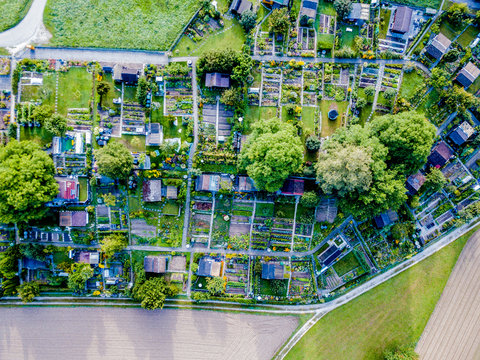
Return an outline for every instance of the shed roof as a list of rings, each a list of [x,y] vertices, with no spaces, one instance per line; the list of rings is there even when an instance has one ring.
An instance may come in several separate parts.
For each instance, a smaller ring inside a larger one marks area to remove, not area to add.
[[[79,185],[78,178],[69,179],[57,177],[56,180],[59,186],[59,193],[57,197],[57,198],[65,200],[78,200],[78,189]]]
[[[451,44],[451,42],[446,36],[441,33],[435,36],[435,37],[427,48],[426,51],[433,57],[437,59],[439,59],[447,50]]]
[[[97,265],[95,264],[99,264],[100,259],[100,255],[99,252],[93,252],[85,251],[81,251],[79,254],[79,258],[78,262],[83,263]]]
[[[149,255],[151,256],[145,256],[144,259],[144,268],[145,272],[154,273],[165,273],[167,268],[167,257],[165,256],[153,256]]]
[[[238,14],[239,15],[243,14],[245,11],[253,9],[252,8],[252,4],[250,1],[246,0],[234,0],[234,2],[232,6],[232,12],[234,12]]]
[[[380,228],[387,226],[394,223],[395,222],[399,219],[398,215],[395,211],[389,210],[385,212],[374,218],[377,227]]]
[[[431,153],[428,158],[428,162],[431,166],[440,167],[446,164],[446,162],[450,159],[453,154],[453,152],[449,146],[443,141],[441,141],[432,149]]]
[[[205,82],[205,86],[208,87],[213,87],[226,88],[230,87],[230,75],[226,74],[216,73],[207,73],[206,75]]]
[[[208,257],[204,257],[200,259],[198,268],[197,275],[202,276],[208,276],[217,277],[221,276],[222,264],[222,262],[212,258]]]
[[[408,177],[406,184],[406,189],[407,187],[408,192],[411,196],[415,195],[424,183],[425,181],[425,177],[421,172],[417,172],[417,173],[412,175]]]
[[[405,6],[401,6],[396,9],[394,17],[394,20],[391,27],[391,31],[404,34],[404,33],[408,32],[410,28],[413,11],[411,8]]]
[[[247,176],[239,176],[238,179],[238,191],[241,192],[253,192],[258,190],[255,188],[253,179]]]
[[[471,62],[469,62],[458,74],[456,80],[466,88],[468,88],[480,75],[480,69]]]
[[[358,20],[368,21],[370,18],[370,4],[354,3],[352,5],[352,9],[349,14],[348,19],[353,21]]]
[[[284,195],[303,195],[304,191],[304,180],[302,179],[287,179],[284,184],[280,192]]]
[[[186,270],[186,257],[184,256],[173,256],[170,261],[169,265],[168,270],[172,272],[182,272]]]
[[[71,227],[83,227],[87,225],[88,223],[88,212],[84,211],[66,211],[64,212],[60,212],[60,216],[59,223],[60,226]]]
[[[475,131],[473,127],[466,121],[465,121],[458,126],[449,134],[449,138],[457,145],[459,146],[463,144],[472,136]]]
[[[265,279],[270,280],[277,279],[277,280],[286,278],[285,277],[285,266],[281,264],[278,262],[268,262],[270,263],[266,263],[262,264],[262,278]]]

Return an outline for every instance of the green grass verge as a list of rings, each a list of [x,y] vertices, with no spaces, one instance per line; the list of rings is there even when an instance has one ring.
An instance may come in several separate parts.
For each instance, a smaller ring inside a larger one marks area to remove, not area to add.
[[[25,16],[30,8],[33,0],[4,0],[0,2],[1,15],[0,13],[0,32],[2,32],[17,25]]]
[[[58,46],[149,49],[147,50],[167,50],[198,8],[200,3],[196,0],[175,0],[167,2],[151,1],[122,0],[84,1],[56,0],[50,0],[47,4],[44,15],[44,22],[52,34],[51,45]]]
[[[478,27],[473,26],[469,26],[462,34],[457,40],[462,47],[465,48],[476,38],[480,31]]]
[[[59,73],[58,102],[57,112],[62,115],[66,116],[69,108],[89,108],[89,100],[92,94],[93,82],[92,75],[83,67],[73,67],[64,73]]]
[[[371,359],[380,360],[385,349],[393,346],[413,344],[419,339],[438,300],[445,286],[451,272],[466,242],[478,227],[464,235],[451,244],[416,265],[339,308],[329,313],[316,324],[293,348],[288,354],[286,359],[347,359],[352,360],[359,359],[366,360]]]
[[[320,101],[320,106],[322,113],[322,119],[321,136],[324,137],[329,136],[333,134],[337,128],[341,127],[341,120],[343,115],[346,111],[349,102],[340,102],[325,100]],[[334,121],[328,119],[328,114],[331,105],[336,104],[339,114],[338,118]]]
[[[303,107],[302,112],[302,122],[304,126],[305,132],[306,133],[314,133],[315,127],[315,112],[316,108],[314,107]]]
[[[88,198],[88,178],[84,177],[79,177],[79,185],[80,189],[79,196],[79,200],[82,202],[86,201]]]
[[[408,73],[404,73],[400,91],[400,96],[406,99],[408,99],[414,95],[417,88],[425,82],[425,78],[422,75],[421,70],[415,70]]]
[[[339,276],[343,276],[344,275],[350,271],[360,266],[360,264],[355,256],[353,251],[351,251],[335,264],[334,263],[333,267]]]

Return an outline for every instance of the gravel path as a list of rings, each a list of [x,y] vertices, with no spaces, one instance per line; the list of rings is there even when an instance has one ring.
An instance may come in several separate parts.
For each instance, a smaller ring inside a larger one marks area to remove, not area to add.
[[[72,359],[100,359],[104,360],[113,359],[193,359],[197,360],[270,359],[297,326],[298,320],[294,317],[281,317],[185,310],[166,310],[150,312],[138,309],[58,308],[0,308],[0,359],[16,360],[21,359]]]
[[[421,337],[416,349],[422,360],[435,360],[439,359],[460,360],[471,360],[480,358],[480,345],[478,338],[480,331],[480,303],[479,299],[480,289],[479,276],[480,272],[480,232],[476,232],[468,241],[458,260],[436,307]]]
[[[25,18],[18,24],[14,27],[4,32],[0,33],[0,47],[12,47],[24,45],[34,40],[37,42],[44,42],[49,39],[49,35],[43,24],[43,13],[47,0],[34,0]]]

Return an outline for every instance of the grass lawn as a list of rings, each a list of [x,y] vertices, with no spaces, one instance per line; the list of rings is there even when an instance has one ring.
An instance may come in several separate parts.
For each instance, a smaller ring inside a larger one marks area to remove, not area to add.
[[[319,14],[323,14],[327,15],[336,16],[336,12],[333,6],[333,2],[328,2],[325,0],[320,0],[318,4],[318,9],[317,13]]]
[[[79,195],[79,200],[82,202],[87,200],[88,196],[88,178],[84,177],[79,177],[79,186],[80,190]]]
[[[259,293],[262,295],[285,296],[287,296],[286,295],[288,280],[272,280],[260,279],[259,284]],[[272,285],[273,285],[273,281],[278,282],[276,283],[281,284],[284,286],[278,286],[274,288]]]
[[[20,127],[20,140],[28,140],[33,141],[37,143],[42,147],[52,142],[52,140],[53,136],[49,133],[42,127],[35,127],[31,128],[27,127]]]
[[[125,145],[130,151],[135,152],[139,152],[144,151],[146,150],[145,141],[145,136],[129,135],[122,135],[122,137],[120,138],[112,138],[113,141],[119,142]]]
[[[478,77],[475,81],[467,90],[469,92],[473,94],[475,94],[479,89],[480,91],[480,77]]]
[[[383,359],[382,354],[385,349],[397,345],[409,345],[417,342],[444,288],[457,259],[468,238],[473,234],[474,229],[448,246],[416,265],[339,308],[329,313],[316,324],[294,347],[288,354],[286,359],[321,359],[378,360]]]
[[[133,48],[153,50],[167,50],[198,8],[200,4],[195,0],[174,0],[169,2],[125,0],[81,1],[59,0],[49,0],[44,13],[44,21],[48,29],[52,34],[51,45],[58,46],[118,48]]]
[[[137,102],[137,95],[136,97],[137,87],[135,86],[124,86],[124,102]]]
[[[0,2],[1,15],[0,16],[0,32],[2,32],[12,27],[13,27],[23,19],[27,13],[31,5],[33,0],[4,0]]]
[[[62,115],[66,116],[69,108],[88,108],[89,104],[89,100],[92,94],[93,83],[92,76],[84,67],[72,67],[67,73],[59,73],[59,84],[58,105],[57,112]]]
[[[466,48],[477,36],[480,31],[478,27],[473,26],[469,26],[464,32],[457,40],[463,48]]]
[[[304,125],[305,133],[314,133],[315,127],[315,112],[316,108],[314,107],[303,107],[302,112],[302,121]]]
[[[255,216],[262,217],[270,217],[274,215],[274,204],[272,203],[257,203],[256,205],[256,209]]]
[[[175,202],[171,200],[167,200],[162,210],[162,214],[178,216],[179,210],[180,209],[178,204]]]
[[[119,85],[115,86],[115,84],[112,78],[112,74],[110,73],[106,73],[103,78],[102,81],[106,82],[110,84],[110,88],[109,91],[106,96],[103,97],[102,102],[102,106],[104,107],[115,108],[115,106],[119,106],[113,104],[113,99],[122,97],[121,96],[121,85]],[[96,93],[97,102],[98,104],[99,98],[98,93],[97,95]]]
[[[334,35],[332,34],[318,34],[317,37],[317,46],[318,50],[326,50],[330,52],[332,50],[334,43]]]
[[[154,97],[152,102],[158,103],[159,107],[151,112],[151,119],[152,123],[160,123],[163,128],[164,139],[181,138],[182,142],[187,139],[187,126],[182,126],[182,117],[177,117],[178,126],[174,126],[173,122],[170,117],[164,117],[163,112],[164,102],[163,97]],[[181,132],[179,133],[180,128]]]
[[[236,50],[240,50],[244,43],[246,38],[243,29],[236,19],[230,19],[224,18],[224,28],[203,38],[201,42],[195,42],[187,36],[183,36],[175,48],[173,53],[177,56],[185,56],[189,55],[194,56],[198,56],[205,52],[215,49],[227,47]],[[229,30],[222,31],[227,28]]]
[[[451,40],[453,40],[463,29],[463,27],[457,28],[453,27],[448,21],[448,20],[447,16],[445,18],[440,25],[440,32],[444,35]]]
[[[415,94],[415,90],[425,82],[425,78],[422,76],[422,72],[418,70],[414,70],[409,73],[404,73],[400,91],[400,96],[406,99],[408,99]]]
[[[293,203],[275,203],[275,217],[281,218],[292,219],[294,218],[295,214],[295,204]]]
[[[353,49],[354,42],[354,38],[359,35],[359,27],[354,25],[340,25],[340,27],[337,23],[337,31],[340,30],[342,31],[342,35],[340,39],[341,45],[341,47],[349,47]],[[348,28],[352,29],[352,31],[347,33],[346,29]]]
[[[332,266],[340,277],[344,275],[350,271],[360,266],[360,264],[354,254],[352,250],[340,260],[336,263]]]
[[[385,39],[388,31],[390,17],[391,15],[391,10],[389,9],[381,9],[381,13],[380,17],[383,21],[381,22],[380,27],[379,38]]]
[[[321,137],[325,137],[329,136],[333,134],[337,128],[341,127],[342,122],[341,121],[344,113],[345,113],[348,106],[348,102],[338,102],[331,100],[322,100],[320,103],[321,113],[322,111],[322,116]],[[328,113],[332,104],[337,104],[339,114],[338,118],[334,121],[328,119]]]
[[[53,73],[45,73],[43,77],[43,85],[32,85],[22,86],[21,95],[21,102],[27,101],[40,102],[43,104],[48,105],[53,107],[55,102],[55,89],[56,75]]]
[[[442,0],[395,0],[395,3],[401,4],[410,5],[418,7],[426,7],[438,9],[440,5],[441,1]]]

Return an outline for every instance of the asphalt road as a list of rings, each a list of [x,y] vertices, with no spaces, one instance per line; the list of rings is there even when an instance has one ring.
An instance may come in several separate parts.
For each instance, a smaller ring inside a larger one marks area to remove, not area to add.
[[[0,47],[12,47],[27,43],[34,38],[39,30],[43,28],[43,14],[47,1],[48,0],[34,0],[29,11],[23,20],[14,27],[0,34]]]

